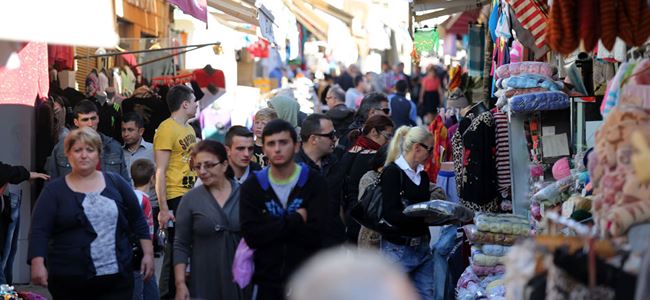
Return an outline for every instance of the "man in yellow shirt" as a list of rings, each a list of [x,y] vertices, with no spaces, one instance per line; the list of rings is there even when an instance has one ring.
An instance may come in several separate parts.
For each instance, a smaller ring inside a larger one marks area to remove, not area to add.
[[[178,85],[170,89],[167,95],[167,103],[171,112],[171,116],[160,124],[154,136],[154,151],[156,166],[156,190],[160,211],[158,217],[159,224],[161,229],[167,228],[167,243],[165,247],[163,263],[160,279],[160,295],[162,299],[175,298],[175,285],[172,261],[173,256],[174,229],[172,224],[175,220],[173,213],[180,203],[181,197],[194,186],[196,175],[190,168],[189,164],[191,147],[196,143],[196,135],[194,129],[186,122],[195,115],[198,106],[192,89],[183,85]]]

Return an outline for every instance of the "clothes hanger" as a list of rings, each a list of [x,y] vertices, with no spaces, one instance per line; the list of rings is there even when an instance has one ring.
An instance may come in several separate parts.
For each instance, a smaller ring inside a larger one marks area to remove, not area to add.
[[[210,64],[208,64],[202,69],[206,72],[211,75],[216,71]]]

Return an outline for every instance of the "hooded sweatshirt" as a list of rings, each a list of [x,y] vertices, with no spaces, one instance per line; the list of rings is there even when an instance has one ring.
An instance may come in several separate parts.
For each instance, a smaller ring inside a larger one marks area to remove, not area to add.
[[[288,122],[294,127],[298,127],[298,114],[300,106],[296,100],[290,97],[281,95],[273,98],[269,101],[269,106],[273,108],[276,112],[279,118]]]

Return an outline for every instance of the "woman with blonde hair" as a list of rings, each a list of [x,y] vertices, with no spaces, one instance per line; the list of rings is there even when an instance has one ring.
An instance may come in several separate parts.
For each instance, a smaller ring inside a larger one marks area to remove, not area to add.
[[[143,250],[141,263],[135,271],[141,272],[145,280],[149,280],[154,270],[153,249],[148,227],[138,200],[131,186],[119,174],[96,170],[101,158],[102,144],[100,135],[90,127],[84,127],[70,132],[64,140],[64,152],[71,166],[71,171],[68,175],[55,179],[44,188],[37,201],[33,213],[28,252],[32,281],[36,284],[47,287],[54,299],[132,299],[134,281],[132,267],[133,251],[131,242],[138,242]]]
[[[383,195],[383,219],[388,223],[389,229],[382,232],[382,238],[380,244],[381,252],[395,262],[401,265],[408,273],[422,299],[433,299],[433,261],[429,244],[430,236],[428,227],[423,218],[408,217],[402,213],[405,207],[412,204],[428,201],[430,197],[429,188],[430,181],[423,165],[431,155],[433,151],[433,137],[429,131],[422,127],[414,127],[402,126],[396,131],[392,140],[389,145],[386,161],[380,180],[380,184]]]

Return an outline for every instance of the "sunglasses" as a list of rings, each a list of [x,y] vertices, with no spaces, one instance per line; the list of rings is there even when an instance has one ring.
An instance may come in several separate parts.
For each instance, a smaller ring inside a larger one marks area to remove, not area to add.
[[[393,136],[393,134],[389,134],[382,131],[382,132],[379,133],[387,140],[391,140]]]
[[[426,149],[430,156],[432,154],[434,147],[432,146],[428,146],[422,143],[417,143],[421,146],[425,149]]]
[[[327,133],[314,133],[313,135],[317,136],[326,137],[333,140],[336,139],[336,130],[332,130],[331,132]]]
[[[195,171],[200,171],[201,169],[202,168],[206,170],[211,169],[220,164],[224,162],[223,161],[221,162],[209,162],[199,163],[192,166],[191,167],[192,170]]]

